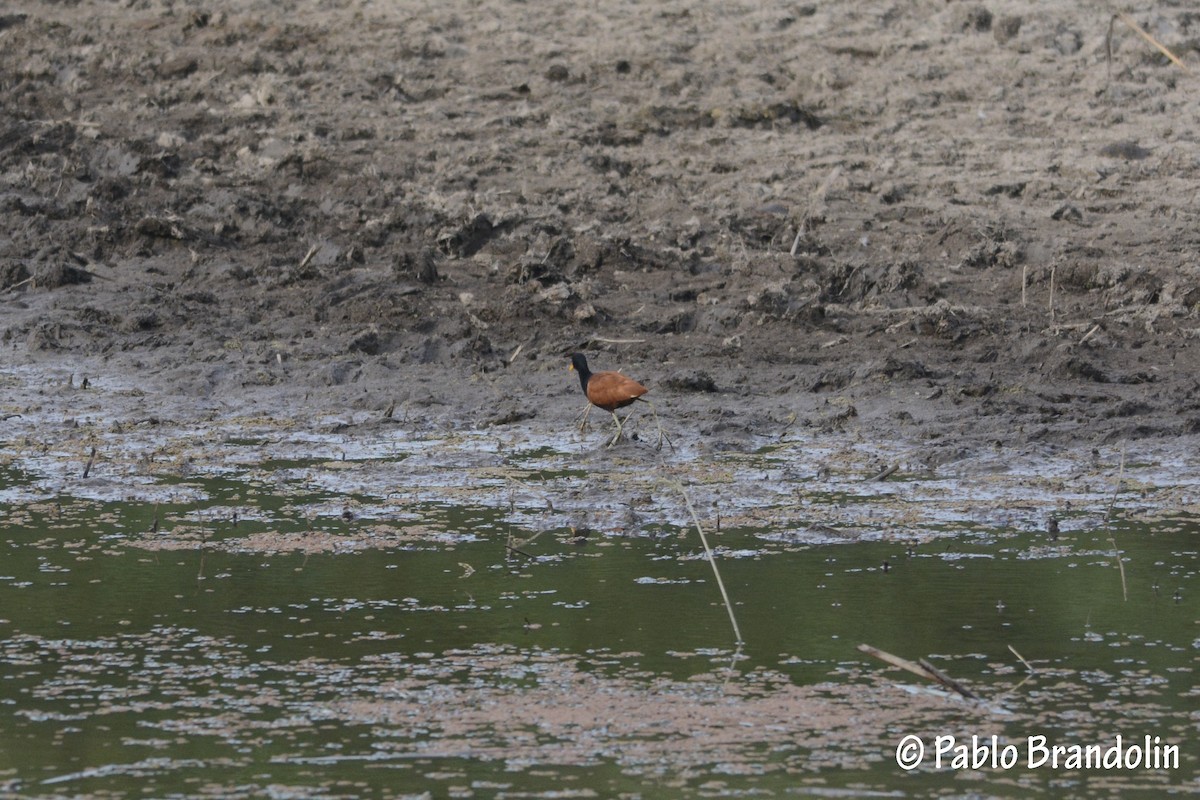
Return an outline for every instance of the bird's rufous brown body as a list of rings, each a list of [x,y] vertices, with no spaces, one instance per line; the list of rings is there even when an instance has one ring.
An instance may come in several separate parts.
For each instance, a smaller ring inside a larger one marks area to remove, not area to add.
[[[571,368],[579,373],[581,386],[591,405],[595,406],[611,413],[617,426],[617,432],[610,444],[614,444],[621,438],[623,425],[615,411],[637,401],[648,392],[647,388],[638,382],[618,372],[613,371],[591,372],[584,355],[580,353],[574,353]]]
[[[618,372],[612,371],[605,371],[591,374],[585,389],[586,396],[592,404],[611,413],[617,409],[630,405],[647,392],[647,388],[636,381]]]

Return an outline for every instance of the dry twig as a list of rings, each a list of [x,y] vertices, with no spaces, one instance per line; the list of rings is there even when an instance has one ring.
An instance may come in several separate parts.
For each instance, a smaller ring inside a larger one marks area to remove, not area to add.
[[[1125,12],[1117,12],[1110,20],[1109,30],[1106,40],[1108,70],[1111,77],[1112,51],[1112,43],[1115,20],[1119,19],[1147,42],[1157,49],[1173,63],[1190,74],[1190,68],[1183,62],[1169,49],[1145,30]]]
[[[1125,449],[1123,444],[1117,482],[1116,486],[1105,515],[1104,521],[1107,525],[1111,520],[1117,497],[1123,485],[1123,475],[1125,467]],[[1117,547],[1114,535],[1110,532],[1108,541],[1112,544],[1121,579],[1124,600],[1128,601],[1127,583],[1121,551]]]
[[[923,659],[916,663],[866,644],[859,644],[858,650],[882,661],[910,672],[927,680],[938,683],[968,699],[979,700],[979,696],[972,691],[943,673]]]
[[[875,482],[882,481],[889,477],[898,471],[899,467],[899,464],[896,464],[888,466],[878,473],[866,479],[866,482]]]
[[[1028,670],[1031,674],[1036,672],[1036,671],[1023,656],[1010,645],[1008,645],[1008,649],[1015,655]]]
[[[730,600],[713,554],[704,531],[686,489],[680,481],[674,480],[673,482],[683,497],[687,508],[698,533],[708,561],[711,567],[731,623],[739,652],[744,642],[734,612],[732,604]]]

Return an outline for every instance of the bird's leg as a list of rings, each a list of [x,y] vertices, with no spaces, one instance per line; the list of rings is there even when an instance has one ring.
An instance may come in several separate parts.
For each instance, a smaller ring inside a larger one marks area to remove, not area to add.
[[[673,452],[675,451],[673,443],[662,428],[661,422],[653,403],[640,397],[638,401],[646,403],[649,407],[654,417],[659,436],[658,442],[656,446],[656,450],[661,450],[664,440]],[[631,410],[622,422],[615,410],[612,413],[617,429],[617,433],[607,446],[612,447],[619,441],[623,434],[623,424],[627,422],[634,412]]]
[[[622,435],[622,423],[615,411],[612,412],[612,416],[617,426],[617,432],[607,446],[611,448],[613,446],[619,441]]]
[[[655,419],[659,434],[659,440],[656,449],[661,450],[664,440],[670,447],[673,453],[675,450],[674,445],[664,432],[655,408],[652,402],[647,400],[641,400],[649,406]]]
[[[582,414],[582,419],[579,428],[579,432],[582,434],[586,428],[588,416],[592,405],[590,402],[585,406],[585,410]]]

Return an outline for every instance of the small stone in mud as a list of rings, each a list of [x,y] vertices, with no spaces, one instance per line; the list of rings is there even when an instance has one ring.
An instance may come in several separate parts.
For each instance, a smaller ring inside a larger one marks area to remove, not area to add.
[[[349,344],[349,350],[361,352],[370,355],[376,355],[380,353],[382,349],[382,341],[377,331],[370,330],[362,333],[352,339]]]
[[[1095,365],[1083,359],[1075,357],[1070,357],[1065,360],[1060,367],[1060,371],[1067,376],[1088,380],[1099,383],[1107,382],[1107,376]]]
[[[121,320],[120,329],[126,332],[131,332],[146,331],[154,329],[160,326],[161,321],[156,311],[152,309],[144,309],[127,316]]]
[[[188,16],[184,29],[186,31],[193,29],[199,29],[207,27],[211,19],[211,15],[208,12],[199,10],[193,10]]]
[[[103,177],[97,181],[91,191],[90,196],[98,200],[117,201],[124,199],[132,190],[132,184],[127,178],[119,177]]]
[[[174,154],[164,153],[141,159],[138,164],[136,174],[146,174],[162,178],[173,178],[178,176],[182,163],[180,157]]]
[[[1067,28],[1059,31],[1054,38],[1053,46],[1062,56],[1073,55],[1079,52],[1082,47],[1082,36],[1078,31]]]
[[[559,64],[553,64],[546,72],[546,79],[552,82],[566,82],[569,78],[569,71],[566,66]]]
[[[356,378],[359,373],[359,366],[358,362],[351,362],[344,361],[332,363],[328,365],[322,370],[324,381],[327,386],[338,386],[346,384]]]
[[[1102,148],[1099,152],[1101,156],[1126,160],[1143,160],[1151,155],[1152,151],[1146,148],[1142,147],[1135,141],[1130,140],[1112,143]]]
[[[7,260],[0,263],[0,289],[7,289],[28,279],[30,275],[24,264],[19,261],[13,260]]]
[[[995,20],[993,27],[993,35],[996,41],[1001,44],[1005,44],[1017,36],[1020,30],[1023,21],[1020,16],[1001,16]]]
[[[69,285],[75,285],[91,282],[93,275],[87,271],[65,263],[57,262],[39,267],[33,277],[33,281],[38,287],[51,289]]]
[[[667,379],[663,384],[668,388],[678,391],[713,393],[719,390],[711,374],[701,370],[692,370],[677,374]]]
[[[489,427],[509,425],[531,419],[536,417],[536,412],[529,409],[523,409],[513,408],[485,422],[484,425]]]
[[[394,271],[401,275],[412,275],[419,281],[426,284],[436,283],[440,277],[437,269],[435,252],[427,248],[415,255],[410,252],[405,252],[398,256],[394,265]]]
[[[1083,219],[1083,214],[1077,207],[1072,204],[1068,203],[1061,206],[1052,213],[1051,219],[1057,221],[1066,221],[1078,223],[1082,223]]]
[[[956,8],[952,20],[952,27],[957,30],[972,32],[985,32],[991,29],[993,21],[993,14],[983,6],[961,6]]]
[[[897,380],[917,380],[938,377],[925,367],[923,363],[916,359],[908,360],[898,359],[889,355],[880,363],[868,363],[859,368],[857,374],[861,379],[876,378],[883,378]]]
[[[913,190],[912,184],[887,182],[880,187],[879,192],[879,198],[882,203],[886,205],[893,205],[902,202],[907,195]]]
[[[151,217],[144,217],[135,225],[135,231],[141,235],[153,238],[166,238],[183,240],[188,238],[188,233],[177,221],[169,218]]]
[[[166,60],[159,64],[156,70],[158,77],[166,79],[179,79],[189,76],[197,70],[199,65],[196,58],[188,56],[178,56]]]
[[[481,213],[473,217],[469,222],[455,230],[444,233],[439,239],[439,244],[444,252],[462,258],[470,257],[479,251],[497,233],[496,228],[488,216]]]
[[[821,431],[828,432],[844,430],[848,422],[858,416],[856,408],[852,405],[839,412],[826,416],[816,423],[816,427]]]

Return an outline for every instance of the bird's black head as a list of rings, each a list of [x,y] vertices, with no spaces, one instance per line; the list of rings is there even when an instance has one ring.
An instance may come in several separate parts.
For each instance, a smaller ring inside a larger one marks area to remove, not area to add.
[[[574,353],[571,357],[571,369],[578,372],[580,380],[581,386],[586,394],[587,388],[587,383],[591,376],[591,372],[588,366],[586,358],[583,353]]]

